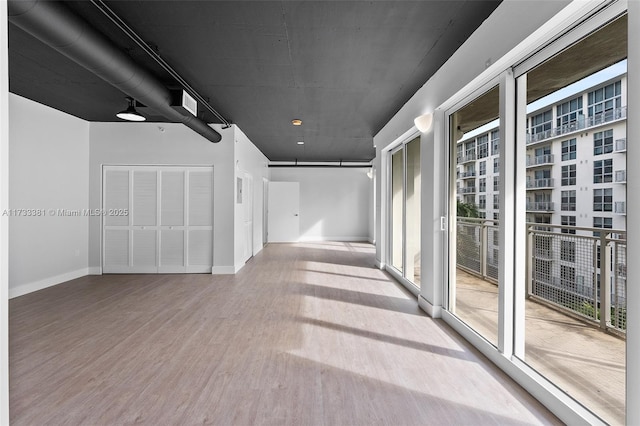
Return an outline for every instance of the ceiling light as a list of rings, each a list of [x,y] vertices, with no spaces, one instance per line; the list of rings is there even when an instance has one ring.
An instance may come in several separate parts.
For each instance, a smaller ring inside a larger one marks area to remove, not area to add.
[[[304,141],[298,141],[297,144],[300,145],[304,145]]]
[[[298,119],[294,119],[291,121],[292,125],[297,126],[301,126],[302,124],[302,120]]]
[[[129,103],[129,105],[126,110],[120,112],[115,115],[119,118],[128,121],[134,121],[139,122],[144,121],[147,119],[136,111],[134,105],[134,99],[130,97],[126,97]]]
[[[423,133],[427,132],[431,127],[433,119],[433,115],[430,113],[426,113],[414,119],[414,123],[418,130]]]

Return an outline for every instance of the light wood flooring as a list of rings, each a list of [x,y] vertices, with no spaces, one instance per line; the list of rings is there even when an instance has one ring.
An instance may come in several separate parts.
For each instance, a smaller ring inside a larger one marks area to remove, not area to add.
[[[112,275],[86,277],[10,300],[10,417],[13,425],[72,424],[103,425],[141,423],[155,425],[188,424],[249,425],[257,424],[290,425],[498,425],[559,424],[555,417],[441,321],[429,318],[419,310],[415,298],[374,266],[374,247],[364,243],[270,244],[234,276],[190,275]]]
[[[625,340],[544,305],[528,299],[525,302],[525,362],[568,394],[583,404],[611,425],[625,425],[625,378],[626,364],[625,357],[626,347]],[[498,339],[498,286],[459,269],[457,269],[457,316],[484,337],[495,345]]]

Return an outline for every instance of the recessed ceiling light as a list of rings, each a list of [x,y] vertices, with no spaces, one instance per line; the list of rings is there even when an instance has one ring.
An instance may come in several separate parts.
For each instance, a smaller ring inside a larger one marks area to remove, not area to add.
[[[304,145],[304,141],[298,141],[297,144],[300,145]]]
[[[294,119],[291,121],[292,125],[297,126],[303,125],[302,124],[302,120],[298,119]]]

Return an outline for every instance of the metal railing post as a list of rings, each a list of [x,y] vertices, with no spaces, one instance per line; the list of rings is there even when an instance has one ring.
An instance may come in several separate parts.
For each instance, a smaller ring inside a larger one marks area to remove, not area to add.
[[[600,327],[606,330],[611,324],[611,258],[611,248],[609,243],[611,234],[602,232],[600,240],[601,244],[601,249],[600,254],[601,258],[600,279]]]
[[[488,254],[487,256],[488,248],[488,233],[486,221],[483,221],[481,225],[480,234],[481,241],[480,250],[480,273],[483,279],[487,277],[487,262]]]
[[[533,294],[533,278],[534,274],[533,261],[534,256],[533,247],[533,236],[532,227],[528,225],[527,230],[526,255],[526,266],[527,288],[527,297]]]

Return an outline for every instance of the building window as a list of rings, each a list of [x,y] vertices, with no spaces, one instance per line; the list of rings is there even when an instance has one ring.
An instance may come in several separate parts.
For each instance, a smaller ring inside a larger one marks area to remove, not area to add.
[[[495,192],[499,192],[499,188],[500,182],[499,176],[494,176],[493,179],[493,191]]]
[[[594,161],[594,183],[607,183],[613,181],[613,170],[612,159],[602,160]]]
[[[576,211],[576,190],[570,190],[568,191],[561,191],[561,211]]]
[[[564,226],[571,226],[575,227],[576,225],[576,216],[563,216],[565,215],[561,216],[561,225]],[[566,228],[561,228],[561,233],[571,234],[575,234],[577,230]]]
[[[533,135],[545,132],[551,130],[552,122],[552,110],[548,110],[541,113],[531,117],[531,129],[530,133]]]
[[[612,218],[608,217],[593,217],[593,227],[596,228],[608,229],[612,229]],[[592,233],[595,237],[599,237],[601,233],[596,231]]]
[[[574,137],[573,139],[567,140],[562,142],[562,161],[564,161],[576,159],[576,140]]]
[[[465,159],[468,160],[472,160],[477,158],[475,156],[476,152],[476,147],[475,140],[468,142],[465,143]]]
[[[561,241],[560,254],[560,260],[575,263],[576,248],[575,241],[568,241],[565,240]]]
[[[611,129],[602,132],[598,132],[594,133],[594,155],[599,155],[613,152],[613,130]]]
[[[499,141],[500,143],[499,135],[499,131],[496,130],[491,132],[491,144],[492,148],[491,154],[494,155],[498,155],[499,153]]]
[[[488,134],[484,135],[477,138],[478,158],[479,159],[484,158],[488,156]]]
[[[561,185],[563,186],[576,185],[576,165],[574,164],[572,165],[562,166],[562,174]]]
[[[578,120],[578,116],[582,114],[582,98],[581,96],[568,101],[561,104],[556,107],[557,111],[557,127],[560,127],[570,125],[574,123]]]
[[[482,178],[480,179],[479,180],[479,192],[486,192],[486,178]]]
[[[479,209],[483,209],[482,210],[486,209],[486,195],[479,195]]]
[[[604,211],[608,212],[612,211],[613,201],[613,188],[603,188],[601,189],[594,189],[593,196],[593,211]]]
[[[560,282],[562,287],[566,289],[571,289],[575,287],[576,280],[575,277],[575,267],[564,265],[560,265]]]
[[[480,162],[479,163],[479,175],[486,175],[486,161],[482,161]]]
[[[499,158],[495,158],[493,162],[493,172],[495,173],[499,173],[499,166],[500,168]]]
[[[494,212],[493,215],[493,219],[497,221],[499,220],[499,212]]]
[[[495,210],[499,210],[499,195],[495,194],[493,196],[493,209]]]
[[[616,82],[595,90],[588,93],[588,115],[592,117],[598,114],[606,113],[615,109],[621,107],[621,81]]]

